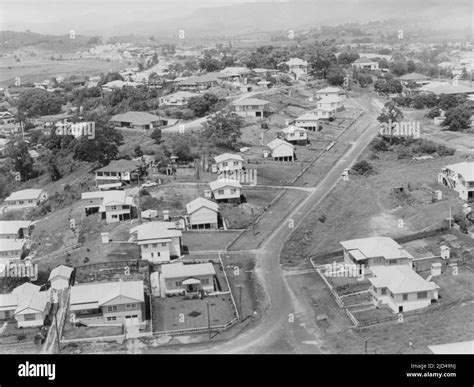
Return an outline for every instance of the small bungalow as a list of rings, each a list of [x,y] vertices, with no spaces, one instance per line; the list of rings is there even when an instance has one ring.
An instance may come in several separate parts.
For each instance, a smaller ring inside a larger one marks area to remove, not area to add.
[[[438,292],[439,286],[434,283],[426,280],[416,273],[413,269],[406,265],[396,265],[394,266],[382,266],[372,267],[371,270],[373,277],[368,278],[371,284],[371,294],[374,305],[378,307],[385,303],[394,313],[401,313],[427,307],[438,300]]]
[[[18,328],[31,327],[38,327],[43,326],[46,317],[49,313],[50,309],[50,291],[40,291],[40,286],[27,282],[13,289],[12,293],[0,295],[0,320],[7,320],[15,317]]]
[[[6,210],[16,210],[35,207],[48,198],[47,194],[44,190],[40,189],[23,189],[25,190],[15,191],[9,196],[5,199]]]
[[[95,173],[95,181],[99,189],[120,188],[124,184],[129,184],[134,181],[138,181],[139,177],[141,177],[143,173],[139,162],[131,160],[113,160],[106,166],[96,170]]]
[[[218,223],[219,209],[218,204],[205,198],[199,197],[190,202],[186,204],[187,218],[187,224],[190,229],[218,229]]]
[[[226,202],[237,203],[241,203],[241,192],[242,188],[241,184],[237,180],[229,179],[219,179],[209,183],[210,189],[214,198],[217,202],[221,202],[228,203]]]
[[[2,220],[0,223],[0,239],[21,239],[29,237],[31,234],[33,226],[33,221],[15,220]]]
[[[372,237],[349,240],[340,242],[341,245],[344,251],[344,260],[349,263],[357,264],[372,268],[373,266],[394,265],[398,265],[403,264],[411,267],[412,265],[413,256],[395,241],[392,238],[376,236],[377,237]]]
[[[164,295],[176,295],[180,294],[184,295],[191,294],[197,294],[202,291],[206,293],[210,293],[214,292],[214,278],[216,274],[214,267],[212,263],[186,264],[182,262],[171,263],[161,266],[161,281],[165,289]]]
[[[352,67],[353,67],[359,70],[371,70],[371,71],[380,69],[379,68],[379,66],[378,62],[373,61],[367,58],[359,58],[352,63]]]
[[[316,91],[316,97],[319,99],[330,96],[335,97],[339,96],[343,94],[343,91],[338,87],[327,87]]]
[[[174,93],[164,96],[160,98],[160,104],[168,106],[183,106],[187,105],[190,98],[199,96],[199,94],[186,91],[179,91]]]
[[[315,112],[311,111],[302,115],[295,119],[294,124],[295,126],[306,129],[307,130],[315,132],[318,128],[319,126],[319,122],[320,118],[319,117]]]
[[[25,239],[2,239],[0,242],[0,263],[4,264],[9,262],[23,259],[27,254],[27,245]]]
[[[123,128],[134,129],[142,131],[147,131],[167,125],[167,119],[156,115],[145,112],[129,111],[130,112],[115,115],[109,120],[115,127],[119,129]]]
[[[263,118],[266,107],[271,103],[263,99],[252,98],[247,98],[233,103],[234,109],[236,113],[240,116],[244,117],[248,117]]]
[[[231,171],[242,170],[243,166],[243,162],[244,160],[241,155],[236,154],[226,153],[214,157],[215,163],[216,163],[217,171]]]
[[[281,130],[281,133],[284,139],[288,142],[294,145],[306,145],[308,142],[308,133],[306,129],[297,126],[291,125]]]
[[[295,156],[295,149],[293,145],[287,142],[277,138],[273,140],[265,146],[268,148],[272,158],[276,161],[294,161],[296,157]],[[264,152],[265,155],[265,149]]]
[[[62,290],[68,288],[70,284],[72,274],[74,270],[73,268],[63,265],[61,265],[54,268],[51,272],[48,280],[49,280],[52,289],[57,290]]]
[[[443,185],[457,192],[458,192],[460,199],[467,201],[474,201],[474,162],[462,162],[455,164],[445,166],[438,175],[438,183]]]
[[[287,66],[288,66],[290,75],[294,77],[297,80],[304,76],[308,73],[308,69],[309,65],[306,61],[299,58],[292,58],[286,62],[283,63]]]

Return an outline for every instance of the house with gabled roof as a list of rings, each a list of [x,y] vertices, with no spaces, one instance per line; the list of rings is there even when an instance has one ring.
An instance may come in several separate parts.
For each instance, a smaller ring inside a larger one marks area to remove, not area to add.
[[[293,125],[291,125],[281,130],[280,132],[284,140],[285,140],[291,144],[296,145],[306,145],[308,142],[308,133],[306,129]]]
[[[47,193],[42,189],[23,189],[25,190],[15,191],[5,199],[6,211],[23,209],[35,207],[48,198]]]
[[[309,131],[317,131],[317,130],[319,126],[319,122],[320,118],[319,117],[315,112],[311,111],[310,111],[296,118],[294,122],[294,125],[298,127],[303,128]]]
[[[186,91],[180,91],[170,94],[169,94],[160,98],[160,104],[168,106],[186,106],[191,98],[199,96],[199,94]]]
[[[111,123],[115,125],[116,128],[121,129],[126,128],[130,129],[134,129],[143,131],[147,131],[167,125],[168,119],[152,114],[146,112],[130,111],[125,113],[121,114],[114,115],[110,120]]]
[[[364,238],[354,239],[340,242],[344,252],[344,260],[347,262],[366,266],[370,268],[374,266],[387,265],[399,265],[403,264],[411,267],[412,265],[413,256],[394,240],[389,237],[375,236]]]
[[[102,219],[105,219],[108,224],[132,219],[133,215],[133,210],[136,206],[133,197],[127,195],[125,191],[94,191],[92,192],[86,192],[82,193],[81,197],[86,216],[96,213],[101,213]]]
[[[402,313],[427,307],[438,300],[438,292],[439,286],[433,282],[425,280],[407,265],[395,265],[393,266],[380,266],[372,267],[371,270],[373,276],[368,278],[371,285],[370,291],[374,305],[378,307],[384,304],[388,306],[394,313]]]
[[[218,229],[218,223],[219,209],[218,204],[210,200],[200,197],[186,204],[187,218],[186,216],[188,227],[191,229]]]
[[[228,203],[226,202],[237,203],[241,203],[242,187],[239,181],[231,179],[218,179],[218,180],[210,182],[209,185],[212,195],[217,203],[221,202]]]
[[[33,226],[33,221],[17,220],[0,220],[0,239],[21,239],[29,237],[31,234]]]
[[[216,274],[214,267],[212,263],[184,264],[182,261],[164,265],[161,268],[161,272],[160,281],[164,290],[163,296],[181,294],[185,295],[190,294],[197,294],[202,291],[206,293],[211,293],[215,291],[214,282],[214,278]]]
[[[74,270],[73,268],[63,265],[61,265],[54,268],[51,272],[48,279],[51,285],[51,289],[60,290],[65,289],[69,287],[71,281],[71,277]]]
[[[266,145],[266,149],[264,149],[264,155],[265,157],[265,152],[269,151],[272,158],[276,161],[295,161],[295,150],[294,146],[286,141],[276,138],[270,142]]]
[[[0,264],[5,264],[9,262],[16,261],[23,259],[27,254],[28,250],[28,246],[25,239],[0,239]]]
[[[297,80],[306,75],[308,72],[309,65],[308,62],[299,58],[290,58],[290,60],[282,63],[288,66],[290,75],[291,75]]]
[[[143,175],[142,169],[139,162],[131,160],[112,160],[109,164],[95,171],[95,181],[99,189],[113,189],[119,188],[124,184],[129,184],[134,181],[138,181],[139,177]]]
[[[18,328],[29,327],[36,327],[43,326],[45,320],[50,310],[50,291],[40,291],[41,287],[28,282],[16,287],[10,294],[0,294],[0,321],[15,318]]]
[[[397,79],[404,85],[409,84],[407,83],[413,82],[419,85],[425,85],[429,83],[430,83],[431,77],[423,75],[424,74],[414,73],[410,73],[402,76]]]
[[[145,305],[144,286],[143,281],[121,281],[115,282],[109,282],[80,284],[72,286],[70,292],[70,313],[75,315],[75,320],[79,321],[98,320],[102,323],[109,324],[115,324],[136,325],[143,322],[145,313]]]
[[[342,88],[330,86],[316,91],[316,97],[320,99],[321,98],[332,96],[339,96],[343,94]]]
[[[379,68],[379,66],[378,62],[372,60],[367,58],[359,58],[352,63],[352,67],[355,67],[356,69],[363,70],[371,70],[371,71],[380,69]]]
[[[216,164],[217,171],[231,171],[242,170],[243,166],[243,161],[244,161],[243,157],[237,154],[225,153],[214,157],[214,160]]]
[[[270,103],[269,101],[264,100],[256,98],[247,98],[233,103],[234,109],[236,114],[243,117],[248,117],[263,118],[265,110]]]
[[[181,256],[182,244],[181,246],[182,236],[182,232],[176,229],[176,225],[171,222],[153,221],[136,226],[129,230],[133,242],[140,246],[141,252],[141,258],[154,263],[164,262],[168,262],[173,258],[177,258]]]
[[[474,201],[474,162],[466,162],[468,161],[450,165],[443,167],[438,175],[438,183],[443,185],[458,192],[460,199],[467,201]]]

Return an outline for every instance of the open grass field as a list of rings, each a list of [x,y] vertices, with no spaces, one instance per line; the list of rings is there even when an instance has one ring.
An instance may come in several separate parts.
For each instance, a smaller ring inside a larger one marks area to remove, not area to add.
[[[14,83],[16,77],[20,77],[23,84],[33,82],[42,82],[53,77],[61,76],[66,77],[73,75],[79,75],[94,76],[113,71],[117,71],[128,67],[127,62],[116,62],[94,59],[56,60],[22,57],[21,62],[17,62],[12,58],[0,58],[0,87],[6,87]]]
[[[190,253],[197,251],[224,250],[226,246],[241,233],[238,231],[188,231],[183,233],[183,237],[182,239],[183,243],[188,249]]]
[[[344,240],[379,235],[395,237],[435,228],[441,224],[449,215],[449,206],[445,195],[444,200],[433,204],[424,200],[423,185],[432,185],[442,190],[436,183],[437,174],[442,166],[462,161],[462,157],[457,155],[424,161],[387,159],[369,160],[375,167],[376,173],[367,177],[350,176],[350,181],[341,181],[320,205],[316,207],[299,228],[295,230],[285,245],[281,259],[282,264],[293,265],[304,263],[310,254],[322,254],[339,248],[339,242]],[[402,185],[407,189],[409,183],[411,187],[409,203],[398,200],[390,193],[393,187]],[[453,214],[460,211],[461,202],[453,198],[452,202]],[[323,215],[327,217],[323,224],[319,218]],[[368,150],[359,158],[366,159]],[[399,219],[403,219],[403,227],[399,227]],[[453,192],[446,191],[450,196],[454,196]]]

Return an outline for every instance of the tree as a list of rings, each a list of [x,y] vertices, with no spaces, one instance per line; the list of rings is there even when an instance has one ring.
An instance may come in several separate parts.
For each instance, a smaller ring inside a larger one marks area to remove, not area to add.
[[[14,166],[14,170],[20,174],[19,176],[21,181],[26,181],[34,177],[35,177],[35,173],[33,164],[33,160],[30,155],[28,151],[28,146],[25,142],[21,141],[16,142],[12,141],[8,143],[6,151],[7,156],[11,158],[13,162]]]
[[[458,98],[454,95],[450,94],[441,94],[439,97],[438,103],[438,107],[444,110],[448,110],[448,109],[456,107],[459,103],[459,102]]]
[[[328,71],[326,78],[329,84],[335,86],[339,86],[343,84],[345,79],[346,75],[343,70],[339,67],[335,66],[331,66]]]
[[[446,112],[446,117],[442,124],[444,126],[448,126],[448,129],[452,131],[458,131],[469,128],[471,124],[471,119],[470,121],[471,114],[471,110],[465,105],[461,105],[456,107],[448,109]]]
[[[199,61],[199,67],[204,70],[208,72],[214,72],[219,70],[221,65],[219,61],[216,59],[214,59],[210,56],[205,56],[204,58]]]
[[[190,161],[194,158],[191,152],[190,147],[185,137],[181,135],[175,135],[177,136],[173,136],[171,143],[172,154],[178,157],[179,160],[186,161]]]
[[[45,115],[57,114],[61,112],[61,107],[64,101],[62,97],[54,93],[51,93],[43,89],[35,88],[36,89],[27,90],[21,93],[18,100],[18,111],[29,117],[35,117]]]
[[[198,96],[190,98],[188,102],[188,107],[193,111],[196,116],[201,117],[205,116],[212,108],[218,101],[218,97],[211,93],[205,93],[205,94]]]
[[[51,179],[51,181],[55,181],[59,180],[62,176],[57,165],[57,160],[56,155],[52,154],[48,157],[47,162],[47,169]]]
[[[391,124],[396,122],[400,122],[403,118],[403,114],[401,110],[395,106],[395,102],[387,102],[384,106],[381,113],[377,119],[381,123],[388,125],[390,140],[390,145],[393,139],[392,132]]]
[[[345,51],[341,53],[340,54],[337,59],[338,63],[342,65],[348,65],[352,63],[356,60],[360,58],[359,54],[355,52]]]
[[[407,63],[404,61],[398,60],[391,63],[391,70],[395,76],[401,76],[407,73],[408,69]]]
[[[135,157],[142,157],[144,153],[143,152],[140,145],[137,145],[134,149],[134,153]]]
[[[357,175],[362,175],[364,176],[373,173],[374,169],[372,165],[367,161],[365,160],[361,160],[363,161],[358,162],[352,167],[351,172]]]
[[[160,128],[155,128],[151,134],[150,136],[154,141],[157,145],[158,144],[161,142],[162,138],[162,132]]]
[[[210,116],[204,126],[203,137],[209,141],[212,145],[234,150],[238,149],[241,136],[241,129],[243,125],[243,119],[235,113],[230,111],[219,112],[211,117]]]
[[[311,68],[311,73],[314,75],[322,75],[325,79],[331,65],[336,63],[337,61],[335,54],[331,50],[327,48],[318,48],[315,54],[312,55],[309,61]]]

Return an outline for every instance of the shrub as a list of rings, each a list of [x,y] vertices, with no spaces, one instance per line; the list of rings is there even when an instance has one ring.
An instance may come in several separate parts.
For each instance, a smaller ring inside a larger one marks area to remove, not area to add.
[[[352,167],[351,172],[357,175],[368,175],[374,172],[374,168],[373,167],[368,161],[364,160],[358,162]]]

